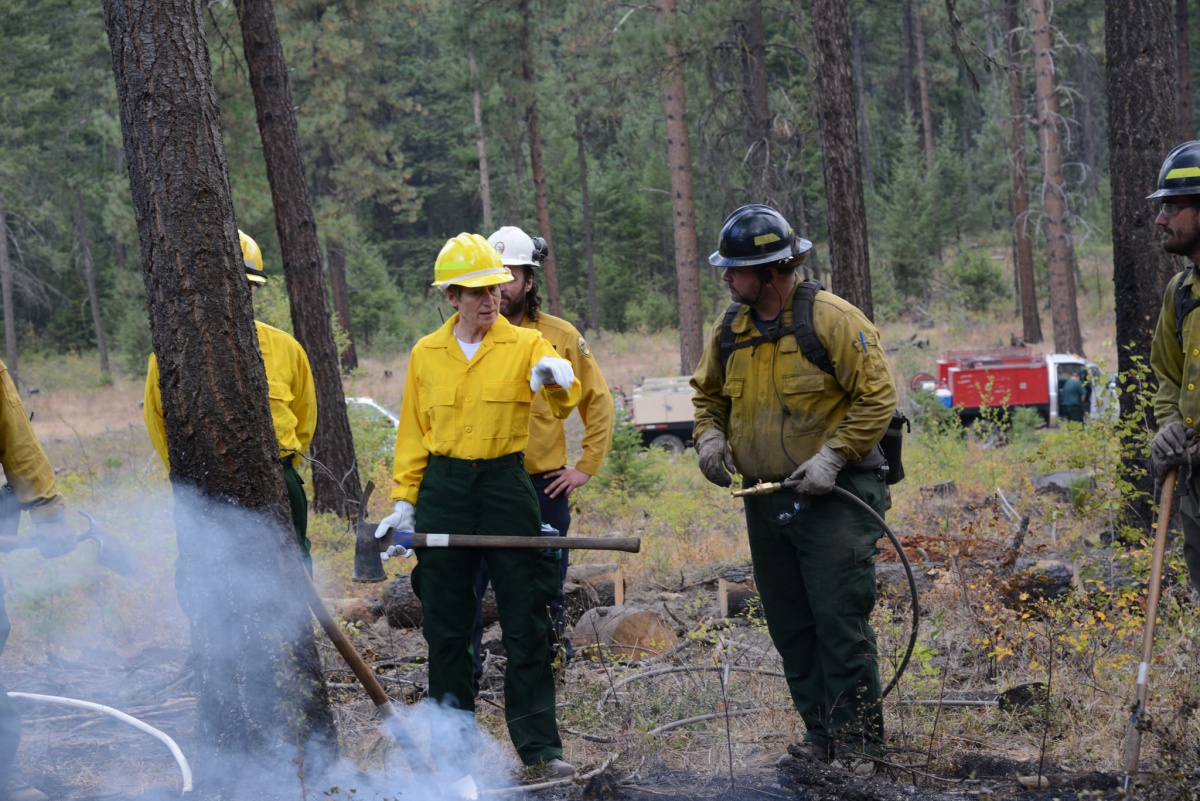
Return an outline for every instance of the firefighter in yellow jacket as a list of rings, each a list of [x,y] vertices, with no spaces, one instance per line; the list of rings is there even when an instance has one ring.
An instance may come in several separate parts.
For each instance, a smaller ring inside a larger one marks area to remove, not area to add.
[[[541,522],[537,499],[522,456],[530,438],[530,417],[535,395],[540,395],[556,418],[565,418],[580,401],[580,385],[569,362],[556,356],[552,346],[535,330],[513,326],[500,313],[500,284],[513,279],[493,248],[480,235],[463,233],[447,242],[437,257],[434,282],[456,311],[439,330],[422,338],[413,348],[408,367],[395,449],[393,498],[396,510],[379,524],[378,537],[388,530],[477,535],[538,536]],[[411,583],[423,606],[423,632],[428,645],[430,698],[474,714],[471,637],[477,599],[474,586],[482,558],[490,564],[507,657],[504,710],[510,736],[520,758],[525,765],[544,764],[550,776],[570,776],[575,768],[563,760],[555,710],[555,689],[548,638],[547,606],[558,593],[558,553],[539,549],[432,549],[420,550]]]
[[[28,416],[6,366],[0,362],[0,461],[14,501],[20,506],[14,509],[14,522],[18,521],[20,508],[28,509],[35,529],[34,539],[43,557],[52,558],[73,551],[78,539],[66,522],[66,509],[63,497],[56,489],[54,471],[36,438]],[[15,762],[20,739],[20,722],[17,710],[4,687],[0,685],[0,801],[46,801],[46,795],[28,784]],[[6,644],[11,626],[4,602],[3,588],[0,584],[0,653]],[[8,496],[9,489],[0,492]]]
[[[547,242],[541,237],[532,238],[519,228],[506,225],[492,234],[487,241],[495,247],[503,264],[513,272],[514,280],[500,285],[500,312],[512,325],[538,330],[552,345],[557,355],[569,361],[581,386],[581,399],[577,409],[584,426],[580,457],[573,467],[567,464],[567,444],[564,421],[557,418],[540,396],[533,400],[530,441],[525,452],[525,462],[538,498],[543,524],[548,524],[561,536],[567,536],[571,521],[569,495],[590,480],[599,470],[610,448],[613,428],[614,403],[608,385],[583,336],[570,322],[542,311],[535,270],[548,255]],[[574,654],[566,633],[566,599],[561,587],[569,566],[569,551],[563,550],[560,565],[560,591],[551,606],[551,640],[567,662]],[[482,612],[478,609],[473,640],[476,681],[482,675]],[[489,579],[486,561],[475,589],[481,598]]]
[[[709,481],[728,488],[732,473],[741,473],[744,484],[786,481],[791,490],[743,499],[754,572],[770,635],[781,656],[792,699],[808,730],[802,743],[789,749],[790,755],[830,762],[838,750],[867,755],[879,755],[884,741],[877,645],[868,619],[876,601],[875,570],[876,541],[884,533],[869,513],[831,491],[836,486],[853,494],[883,515],[887,505],[882,453],[877,447],[892,420],[898,396],[878,331],[857,308],[830,293],[801,286],[795,274],[810,247],[775,209],[753,204],[734,211],[726,221],[710,263],[721,268],[735,304],[715,323],[694,377],[695,437],[701,471]],[[808,316],[820,348],[792,325]],[[850,759],[856,772],[871,773],[874,762]]]
[[[255,324],[268,384],[270,409],[276,434],[294,529],[310,575],[312,567],[307,529],[308,500],[303,487],[303,481],[295,468],[295,459],[308,448],[316,428],[317,406],[314,382],[308,358],[302,346],[288,333],[256,320]],[[170,468],[161,398],[159,371],[155,354],[150,355],[145,389],[143,411],[150,438],[164,465]],[[264,284],[267,279],[258,245],[252,238],[239,231],[246,275],[253,287]]]

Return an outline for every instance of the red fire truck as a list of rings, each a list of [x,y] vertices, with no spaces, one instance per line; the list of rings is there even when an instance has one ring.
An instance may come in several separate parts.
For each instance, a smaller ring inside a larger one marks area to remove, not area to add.
[[[1059,418],[1059,400],[1062,388],[1072,373],[1077,373],[1085,388],[1085,409],[1091,416],[1102,413],[1108,394],[1109,378],[1095,365],[1076,355],[1060,354],[1036,354],[1026,347],[945,351],[937,364],[936,380],[922,382],[921,388],[932,389],[946,406],[958,409],[964,422],[968,423],[979,417],[984,407],[1033,408],[1051,425]]]

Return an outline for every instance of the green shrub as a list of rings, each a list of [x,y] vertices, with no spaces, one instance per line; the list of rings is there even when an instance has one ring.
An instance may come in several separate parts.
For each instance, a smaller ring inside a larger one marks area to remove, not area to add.
[[[962,251],[947,267],[947,275],[964,307],[970,311],[977,313],[987,312],[994,304],[1006,300],[1010,297],[1009,286],[1001,266],[993,261],[986,252],[976,250]]]
[[[645,494],[654,495],[661,491],[664,480],[663,473],[653,455],[644,452],[641,434],[628,421],[628,412],[619,406],[615,413],[615,422],[611,447],[597,480],[604,489],[622,492],[630,495]]]

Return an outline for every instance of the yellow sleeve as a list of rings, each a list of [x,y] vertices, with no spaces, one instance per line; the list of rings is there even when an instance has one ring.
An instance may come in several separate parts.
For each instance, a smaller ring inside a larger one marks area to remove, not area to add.
[[[22,506],[29,509],[31,518],[36,523],[63,519],[65,512],[65,502],[55,485],[54,471],[36,438],[25,409],[6,366],[0,363],[0,436],[0,462],[7,478]]]
[[[162,462],[169,472],[170,467],[161,398],[160,377],[156,356],[153,352],[149,358],[146,382],[144,391],[143,416],[150,439]]]
[[[727,436],[732,400],[723,393],[725,378],[725,370],[720,358],[719,340],[724,317],[724,312],[713,325],[707,344],[690,383],[694,390],[693,403],[695,409],[694,418],[693,441],[698,440],[705,431],[715,428]]]
[[[416,346],[410,355],[400,413],[394,456],[393,474],[394,486],[390,496],[393,501],[405,500],[416,505],[420,484],[429,461],[429,452],[425,446],[425,437],[432,426],[428,415],[423,413],[420,397],[420,353]]]
[[[292,408],[296,418],[296,435],[300,443],[299,451],[307,451],[315,432],[318,412],[314,381],[309,360],[303,347],[297,343],[296,364],[293,373],[293,395]]]
[[[833,363],[838,383],[850,397],[851,402],[834,435],[826,444],[839,455],[850,461],[866,458],[882,438],[891,422],[898,403],[898,395],[887,357],[882,347],[880,334],[871,322],[855,307],[839,315],[833,330],[822,339]]]
[[[582,388],[580,378],[576,374],[574,383],[568,388],[563,388],[556,385],[545,385],[539,390],[546,400],[553,415],[559,419],[566,419],[579,404],[582,396]],[[534,366],[544,357],[561,358],[550,343],[542,334],[534,329],[527,329],[537,332],[537,339],[529,365],[530,375]]]
[[[1182,422],[1184,418],[1180,410],[1181,388],[1184,366],[1184,353],[1175,336],[1176,321],[1175,308],[1175,296],[1180,278],[1176,276],[1169,284],[1164,294],[1162,306],[1151,345],[1150,364],[1158,381],[1154,404],[1154,414],[1159,428],[1176,421]]]
[[[606,380],[592,354],[583,352],[581,345],[583,341],[581,335],[576,341],[568,346],[564,355],[572,364],[578,382],[581,388],[581,396],[578,406],[579,415],[584,425],[584,435],[581,441],[582,455],[574,467],[590,476],[597,475],[610,448],[614,421],[614,402]]]

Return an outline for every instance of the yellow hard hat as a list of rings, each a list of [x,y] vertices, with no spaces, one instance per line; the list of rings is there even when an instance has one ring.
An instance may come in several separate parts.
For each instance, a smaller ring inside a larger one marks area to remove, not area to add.
[[[261,285],[266,283],[268,277],[263,269],[263,261],[260,248],[254,240],[239,229],[238,231],[246,276],[251,283]]]
[[[479,234],[461,233],[447,241],[438,255],[435,265],[435,279],[432,286],[441,288],[452,285],[474,288],[500,284],[514,280],[510,270],[502,264],[499,254],[491,244]]]

